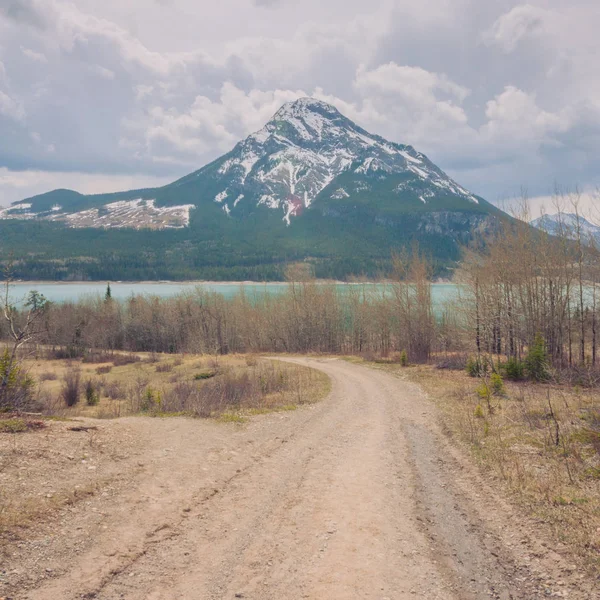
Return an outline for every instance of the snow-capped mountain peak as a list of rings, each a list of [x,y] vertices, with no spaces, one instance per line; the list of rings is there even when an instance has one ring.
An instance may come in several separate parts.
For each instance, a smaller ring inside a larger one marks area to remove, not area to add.
[[[577,232],[578,228],[581,235],[584,240],[594,239],[596,243],[600,243],[600,226],[591,222],[581,215],[577,215],[573,213],[561,213],[557,214],[546,214],[529,222],[531,225],[552,235],[562,235],[576,240],[578,234]]]
[[[292,218],[311,206],[321,194],[328,194],[327,188],[340,176],[351,173],[346,189],[341,185],[329,191],[329,198],[351,198],[355,194],[363,194],[373,190],[373,183],[369,179],[381,180],[390,177],[398,179],[395,189],[398,194],[412,191],[417,199],[425,204],[437,196],[456,196],[473,203],[479,202],[476,197],[456,183],[413,147],[389,142],[379,136],[368,133],[340,113],[335,107],[313,98],[303,98],[283,105],[263,128],[242,141],[222,161],[217,172],[221,185],[214,198],[214,202],[223,203],[228,198],[239,198],[242,194],[246,203],[252,200],[253,192],[257,203],[283,212],[283,218],[289,225]],[[231,216],[233,207],[226,203],[223,210]],[[203,169],[197,175],[205,174]]]

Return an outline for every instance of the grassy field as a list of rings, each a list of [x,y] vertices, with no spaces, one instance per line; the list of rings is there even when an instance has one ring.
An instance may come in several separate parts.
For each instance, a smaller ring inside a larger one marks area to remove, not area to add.
[[[224,420],[241,421],[250,415],[272,410],[291,409],[299,405],[316,401],[329,391],[329,382],[323,374],[308,368],[249,355],[218,356],[127,354],[94,354],[83,361],[77,360],[34,358],[25,361],[24,369],[36,383],[34,394],[36,410],[46,416],[70,417],[113,418],[135,414],[148,414],[159,416],[178,414],[202,417],[216,417]]]

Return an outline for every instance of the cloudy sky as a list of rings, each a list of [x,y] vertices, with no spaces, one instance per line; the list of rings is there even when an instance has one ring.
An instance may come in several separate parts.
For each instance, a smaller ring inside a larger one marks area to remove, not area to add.
[[[309,94],[330,102],[360,125],[391,140],[414,145],[466,187],[494,202],[504,202],[526,188],[531,197],[548,197],[555,184],[591,191],[600,184],[600,3],[596,0],[533,0],[525,4],[510,0],[369,0],[99,0],[0,0],[0,205],[61,186],[85,192],[110,191],[163,184],[198,168],[229,149],[242,137],[261,127],[283,102]]]

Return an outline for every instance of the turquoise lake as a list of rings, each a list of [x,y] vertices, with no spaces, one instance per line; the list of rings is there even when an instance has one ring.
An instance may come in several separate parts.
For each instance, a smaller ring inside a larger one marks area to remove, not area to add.
[[[239,294],[242,288],[248,296],[268,294],[276,295],[284,292],[288,284],[274,283],[258,283],[248,282],[243,284],[228,282],[111,282],[112,298],[120,300],[124,300],[134,295],[143,295],[163,297],[171,297],[184,292],[191,292],[198,288],[212,292],[217,292],[227,298],[231,298]],[[16,301],[24,297],[32,290],[36,290],[42,294],[49,300],[55,302],[72,302],[91,297],[104,296],[107,286],[106,282],[59,283],[51,282],[18,282],[12,285],[11,298]],[[433,284],[433,300],[436,305],[454,297],[459,286],[449,283]],[[336,283],[336,287],[341,291],[350,287],[363,286],[367,289],[382,291],[390,288],[385,284],[352,284]]]

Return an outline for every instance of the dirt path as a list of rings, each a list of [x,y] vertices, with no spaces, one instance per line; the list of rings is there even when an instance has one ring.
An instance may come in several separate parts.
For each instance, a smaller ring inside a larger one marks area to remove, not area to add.
[[[15,591],[14,598],[33,600],[90,598],[140,600],[194,599],[203,600],[243,598],[256,600],[319,599],[476,599],[491,598],[528,600],[548,597],[593,598],[573,570],[539,540],[481,482],[474,471],[446,441],[436,425],[435,410],[414,385],[384,373],[338,360],[296,359],[300,363],[323,370],[332,378],[333,390],[327,401],[295,411],[261,416],[242,427],[180,419],[121,419],[147,442],[143,453],[123,462],[124,481],[113,494],[99,495],[62,515],[50,529],[16,550],[7,571],[16,566],[31,573],[26,588]]]

